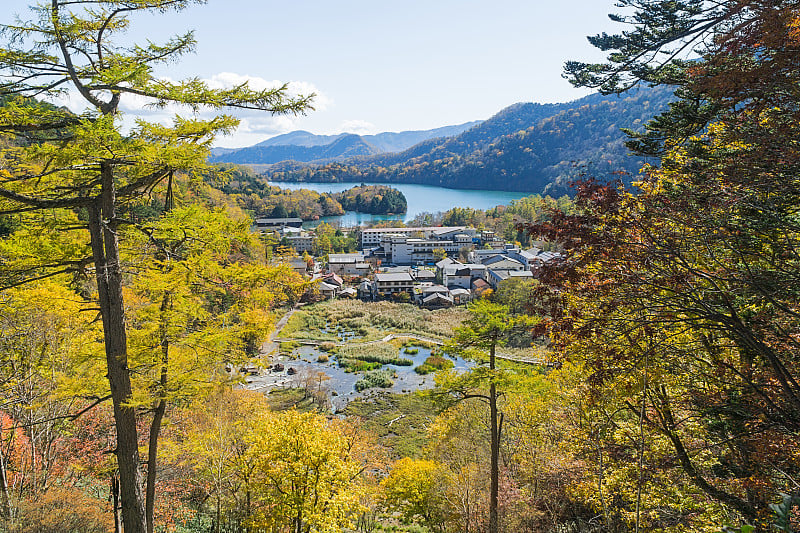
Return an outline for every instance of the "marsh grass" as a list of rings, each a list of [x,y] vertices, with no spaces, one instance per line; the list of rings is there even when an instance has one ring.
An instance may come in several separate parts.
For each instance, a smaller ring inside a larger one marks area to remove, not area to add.
[[[367,389],[377,387],[384,388],[388,388],[392,387],[394,383],[393,379],[394,375],[393,371],[389,369],[385,369],[381,370],[375,370],[367,372],[360,380],[356,382],[354,386],[356,390],[360,392]]]
[[[292,355],[294,350],[300,346],[300,343],[292,341],[287,342],[281,342],[279,346],[279,351],[280,355],[284,355],[288,356]]]
[[[340,366],[349,366],[341,364],[344,361],[351,361],[355,360],[364,362],[384,364],[393,364],[401,366],[409,366],[413,364],[413,361],[400,357],[398,353],[398,349],[390,343],[380,343],[367,345],[359,344],[354,344],[342,347],[338,351],[338,357],[340,362]]]
[[[469,312],[464,308],[454,308],[431,311],[422,309],[410,304],[402,304],[385,301],[377,302],[367,302],[337,299],[330,300],[305,307],[294,314],[281,333],[287,337],[335,341],[339,339],[337,332],[352,332],[361,337],[366,341],[380,339],[388,333],[411,333],[429,337],[439,340],[446,340],[452,336],[453,329],[459,326]],[[416,343],[420,341],[406,341]]]
[[[346,372],[365,372],[380,369],[383,365],[378,362],[370,362],[353,359],[343,359],[339,358],[339,366],[344,367]]]
[[[437,408],[429,395],[419,393],[405,394],[397,394],[381,391],[367,398],[356,398],[347,405],[343,414],[359,419],[359,426],[375,436],[393,458],[398,459],[402,457],[420,458],[424,456],[429,437],[428,429],[432,421],[438,414]]]

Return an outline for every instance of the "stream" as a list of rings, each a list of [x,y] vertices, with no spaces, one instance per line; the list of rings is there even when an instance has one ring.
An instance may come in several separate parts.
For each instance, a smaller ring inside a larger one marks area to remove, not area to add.
[[[345,368],[339,366],[335,356],[331,356],[328,362],[318,362],[319,356],[328,354],[313,346],[302,346],[294,350],[292,356],[278,356],[272,358],[273,366],[277,363],[284,365],[283,371],[262,370],[259,374],[247,377],[247,389],[266,392],[275,388],[284,388],[299,387],[307,383],[309,388],[326,390],[334,413],[340,411],[355,398],[368,396],[378,391],[387,391],[395,393],[406,393],[434,387],[434,374],[420,375],[413,370],[418,366],[422,365],[431,354],[431,348],[414,347],[419,350],[417,354],[406,354],[403,347],[398,349],[399,357],[412,360],[414,365],[406,366],[386,364],[380,368],[394,371],[393,386],[389,388],[373,388],[358,392],[355,388],[355,383],[363,377],[364,372],[347,372]],[[466,371],[475,364],[471,361],[451,357],[456,371]],[[292,375],[290,369],[295,370]]]

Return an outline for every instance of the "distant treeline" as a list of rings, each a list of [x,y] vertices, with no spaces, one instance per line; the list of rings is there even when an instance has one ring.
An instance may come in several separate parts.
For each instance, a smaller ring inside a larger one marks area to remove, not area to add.
[[[407,201],[402,192],[385,185],[373,186],[360,185],[339,193],[321,193],[307,189],[290,190],[271,185],[248,169],[240,166],[224,165],[219,167],[227,174],[223,185],[219,186],[222,191],[235,199],[240,207],[254,215],[274,217],[295,217],[307,220],[314,220],[324,216],[334,216],[343,215],[347,210],[373,214],[401,214],[407,211]]]
[[[425,141],[401,153],[352,158],[345,161],[313,166],[291,163],[277,164],[265,174],[270,181],[309,182],[374,182],[423,184],[454,188],[523,191],[562,195],[569,192],[569,183],[582,175],[605,176],[621,170],[635,176],[643,163],[643,159],[631,156],[625,145],[627,138],[620,128],[639,129],[656,114],[664,110],[673,96],[667,88],[643,89],[620,96],[593,95],[567,104],[516,104],[458,136]]]
[[[549,220],[554,210],[570,213],[574,211],[573,201],[566,195],[556,198],[546,195],[535,194],[520,199],[511,201],[508,205],[501,205],[490,209],[484,210],[467,207],[455,207],[440,213],[421,213],[408,222],[408,226],[470,226],[480,230],[494,231],[497,238],[509,242],[518,242],[525,247],[531,243],[530,235],[526,233],[520,228],[520,224],[541,222]]]

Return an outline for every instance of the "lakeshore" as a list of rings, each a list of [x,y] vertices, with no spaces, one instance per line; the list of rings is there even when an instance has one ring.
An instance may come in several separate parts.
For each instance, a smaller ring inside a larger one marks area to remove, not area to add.
[[[365,183],[365,185],[387,185],[403,193],[408,203],[408,209],[405,214],[395,215],[375,215],[350,211],[341,216],[323,217],[319,220],[306,222],[304,226],[313,227],[323,222],[344,227],[355,227],[390,220],[408,222],[420,214],[443,212],[455,207],[469,207],[477,209],[489,209],[530,195],[535,193],[484,190],[454,189],[426,185],[406,184]],[[362,184],[358,183],[270,182],[270,185],[292,190],[307,189],[319,192],[340,192]]]

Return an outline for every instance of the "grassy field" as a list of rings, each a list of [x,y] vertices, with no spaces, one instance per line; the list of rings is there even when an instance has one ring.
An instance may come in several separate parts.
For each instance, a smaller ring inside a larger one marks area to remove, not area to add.
[[[370,345],[354,344],[342,347],[338,350],[338,358],[340,366],[348,366],[346,362],[354,360],[384,364],[393,364],[403,366],[407,366],[414,363],[410,360],[402,357],[398,355],[398,349],[393,343],[379,343]]]
[[[454,308],[431,311],[422,309],[410,304],[401,304],[390,302],[364,302],[357,300],[330,300],[302,308],[295,313],[284,328],[281,336],[302,339],[310,339],[328,341],[337,341],[341,338],[337,333],[351,333],[356,335],[355,342],[377,340],[390,333],[404,333],[415,334],[439,340],[445,340],[451,337],[453,329],[459,326],[467,314],[466,308]]]
[[[408,457],[417,458],[421,457],[428,438],[428,428],[436,415],[436,410],[428,397],[421,393],[404,394],[382,393],[366,398],[359,398],[349,403],[344,412],[345,416],[359,418],[363,427],[378,436],[379,440],[390,452],[394,458]]]

